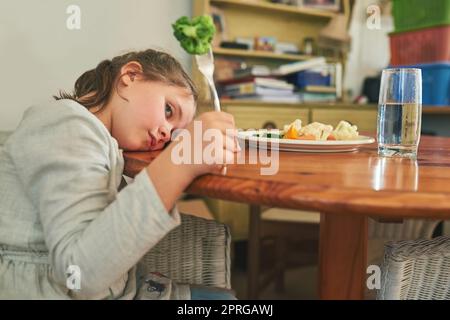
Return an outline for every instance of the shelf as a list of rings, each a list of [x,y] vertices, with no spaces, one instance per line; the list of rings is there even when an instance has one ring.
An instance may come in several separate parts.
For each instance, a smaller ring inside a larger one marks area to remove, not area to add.
[[[347,109],[351,108],[366,109],[377,109],[378,105],[376,104],[357,104],[341,102],[308,102],[298,103],[276,102],[267,102],[255,100],[239,100],[224,99],[220,102],[224,106],[271,106],[284,105],[300,107],[336,108],[336,109],[340,108]],[[450,106],[443,106],[439,107],[433,106],[423,106],[422,110],[424,114],[450,115]],[[199,104],[206,105],[213,103],[209,101],[201,101]]]
[[[309,108],[321,108],[340,109],[376,109],[378,105],[370,104],[360,105],[356,104],[341,102],[301,102],[297,103],[281,102],[268,102],[253,100],[244,100],[246,101],[225,99],[220,101],[223,106],[268,106],[268,107],[272,106],[276,107],[278,105],[298,107]]]
[[[220,5],[231,5],[236,6],[249,7],[255,9],[269,10],[278,12],[310,16],[324,18],[333,18],[336,14],[335,12],[317,9],[311,8],[297,7],[289,5],[281,4],[276,4],[267,2],[257,1],[252,2],[247,0],[248,1],[236,0],[211,0],[211,4]]]
[[[316,57],[314,56],[305,55],[285,54],[281,54],[272,52],[249,50],[236,49],[220,48],[214,48],[213,50],[214,54],[218,55],[235,56],[250,58],[261,58],[277,60],[301,61],[311,59]],[[325,57],[329,62],[334,62],[338,61],[334,58]]]
[[[268,102],[255,100],[221,99],[220,101],[221,105],[226,106],[268,106],[268,107],[272,106],[283,105],[299,107],[314,107],[337,108],[361,108],[372,109],[377,107],[377,105],[373,104],[358,105],[356,104],[341,102],[298,102],[294,103],[286,102]],[[212,101],[202,101],[198,103],[201,105],[212,105]]]
[[[223,55],[236,56],[254,58],[267,58],[277,60],[285,60],[300,61],[309,59],[314,57],[312,56],[303,55],[287,54],[281,54],[272,52],[264,51],[247,50],[237,49],[218,48],[214,48],[213,50],[215,54]]]
[[[450,116],[450,106],[423,106],[422,110],[423,112],[423,114],[436,114],[440,115],[445,114],[449,114]]]

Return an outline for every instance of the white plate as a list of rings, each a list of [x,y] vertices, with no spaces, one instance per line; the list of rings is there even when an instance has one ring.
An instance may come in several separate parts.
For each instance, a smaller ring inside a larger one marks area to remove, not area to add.
[[[361,146],[374,143],[376,139],[369,137],[360,135],[357,140],[335,141],[320,141],[306,140],[284,139],[256,137],[255,134],[262,134],[267,132],[267,130],[250,130],[248,131],[240,131],[238,134],[238,139],[249,143],[249,147],[256,147],[275,150],[301,152],[318,152],[322,153],[345,152],[352,152],[357,150]],[[276,129],[269,132],[278,133]]]

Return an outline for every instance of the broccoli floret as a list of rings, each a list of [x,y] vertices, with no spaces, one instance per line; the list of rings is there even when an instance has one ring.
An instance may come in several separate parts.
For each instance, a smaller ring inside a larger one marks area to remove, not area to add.
[[[216,29],[212,19],[209,15],[204,15],[202,16],[198,16],[191,20],[188,17],[184,16],[178,19],[172,26],[174,31],[174,35],[184,49],[190,54],[200,55],[207,53],[215,33]]]

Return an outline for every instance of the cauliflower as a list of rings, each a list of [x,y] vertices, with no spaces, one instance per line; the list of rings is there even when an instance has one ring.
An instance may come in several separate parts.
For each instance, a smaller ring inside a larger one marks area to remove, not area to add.
[[[180,43],[184,50],[193,55],[201,55],[208,52],[216,30],[213,20],[210,15],[205,15],[199,16],[191,20],[188,17],[184,16],[178,19],[172,26],[176,38]]]
[[[332,133],[336,140],[353,140],[358,138],[359,134],[357,130],[358,130],[356,125],[351,125],[349,122],[345,121],[340,121],[336,128],[335,129]]]
[[[296,119],[295,121],[288,125],[286,125],[285,124],[284,129],[282,132],[283,138],[288,139],[297,139],[299,136],[299,131],[301,130],[302,124],[301,120],[300,119]]]
[[[327,139],[332,132],[334,128],[330,125],[326,125],[318,122],[314,122],[310,124],[309,124],[301,129],[299,133],[300,133],[300,136],[304,135],[305,136],[314,136],[316,141],[317,140],[327,140]]]
[[[357,130],[357,126],[353,125],[346,121],[341,121],[335,129],[330,125],[326,125],[322,123],[318,122],[314,122],[302,127],[302,122],[300,119],[296,119],[295,121],[289,124],[284,126],[284,129],[280,133],[282,138],[287,139],[314,140],[318,141],[333,140],[353,140],[358,138],[359,134]]]
[[[295,128],[295,129],[297,132],[301,130],[302,126],[302,121],[300,119],[296,119],[295,121],[288,125],[285,125],[284,128],[283,132],[287,132],[291,127]]]

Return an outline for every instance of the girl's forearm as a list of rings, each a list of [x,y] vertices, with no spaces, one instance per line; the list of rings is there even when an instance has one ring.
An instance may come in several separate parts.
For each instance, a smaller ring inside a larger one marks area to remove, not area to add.
[[[192,171],[184,165],[175,165],[170,159],[170,152],[163,152],[146,168],[147,172],[165,207],[169,211],[172,209],[178,199],[194,178]]]

